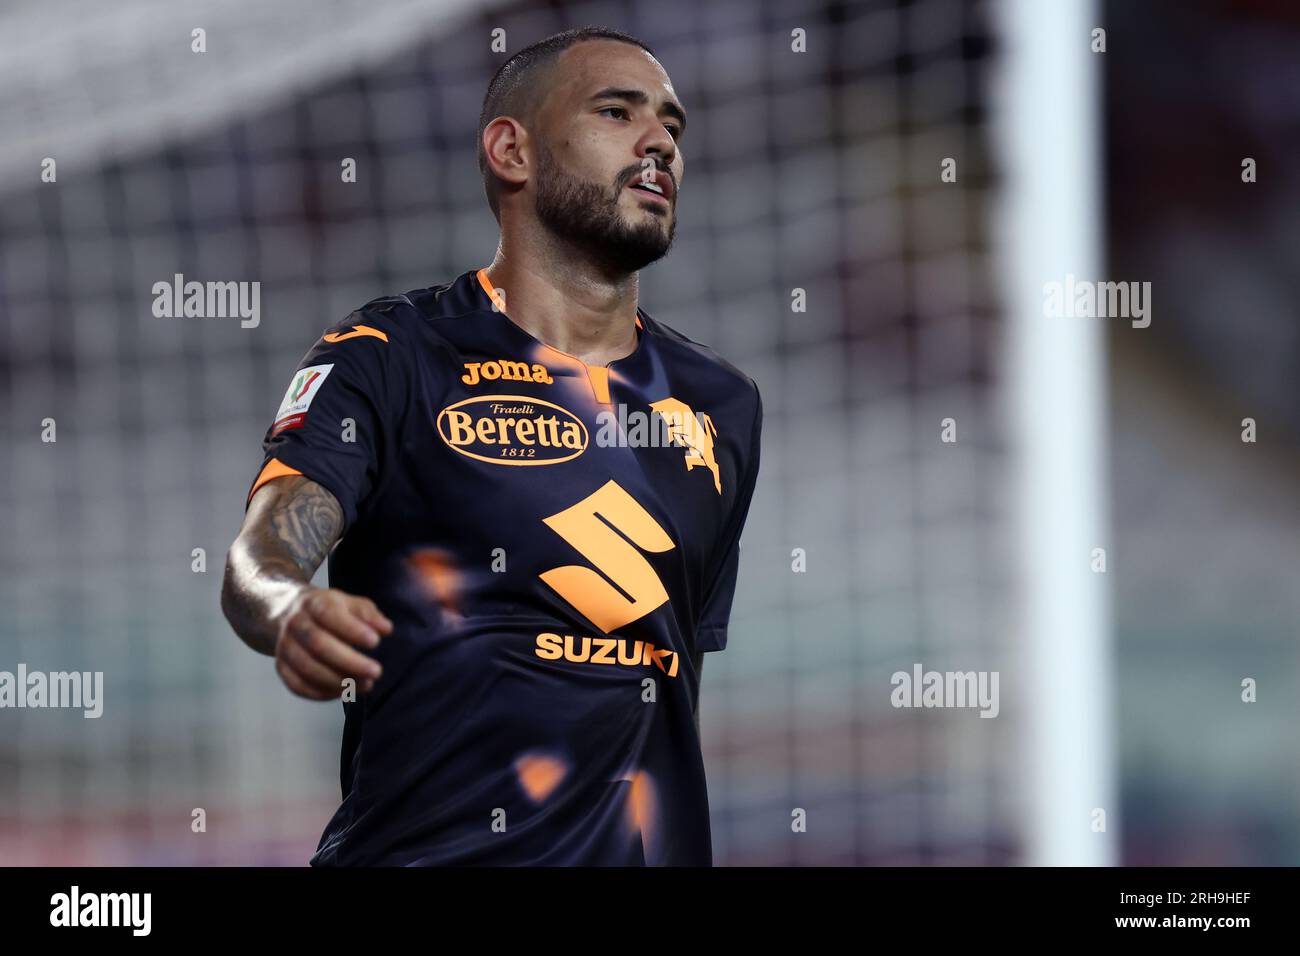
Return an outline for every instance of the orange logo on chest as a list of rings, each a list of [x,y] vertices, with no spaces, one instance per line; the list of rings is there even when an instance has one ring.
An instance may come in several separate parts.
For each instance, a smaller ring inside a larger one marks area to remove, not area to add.
[[[717,492],[722,494],[720,471],[714,455],[714,440],[718,432],[709,414],[702,413],[697,417],[688,405],[678,399],[670,397],[650,404],[650,407],[664,419],[674,442],[687,449],[685,464],[688,472],[695,467],[705,467],[712,474]]]
[[[545,366],[541,364],[529,364],[521,361],[499,360],[492,360],[484,362],[464,362],[465,374],[460,378],[463,383],[471,386],[486,381],[524,381],[545,384],[552,384],[554,380]]]
[[[676,677],[679,669],[678,654],[670,649],[657,647],[649,641],[620,639],[611,637],[578,637],[547,632],[536,635],[534,654],[541,659],[551,661],[563,659],[569,662],[629,666],[656,666],[670,677]]]
[[[546,465],[571,460],[586,451],[589,433],[581,420],[569,410],[548,401],[519,395],[495,394],[469,397],[442,409],[437,418],[438,434],[448,446],[461,455],[489,463],[512,465]]]

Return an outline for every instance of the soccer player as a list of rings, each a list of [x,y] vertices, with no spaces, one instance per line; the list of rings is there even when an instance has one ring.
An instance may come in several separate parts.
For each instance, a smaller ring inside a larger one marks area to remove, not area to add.
[[[758,473],[762,408],[755,381],[710,350],[656,320],[638,306],[638,270],[666,254],[674,237],[685,115],[665,71],[641,41],[614,31],[590,28],[555,35],[510,57],[489,85],[479,124],[479,164],[501,237],[494,261],[443,284],[373,300],[328,329],[305,355],[264,438],[264,461],[250,487],[244,524],[228,555],[222,605],[235,631],[250,647],[270,656],[289,691],[312,700],[343,699],[342,802],[321,837],[312,865],[711,865],[711,835],[697,711],[703,653],[725,648],[744,525]],[[327,554],[330,588],[309,583]]]

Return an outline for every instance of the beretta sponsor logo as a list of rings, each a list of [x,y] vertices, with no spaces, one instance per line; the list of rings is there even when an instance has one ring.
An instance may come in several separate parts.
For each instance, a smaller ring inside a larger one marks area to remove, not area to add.
[[[490,463],[512,465],[545,465],[571,460],[586,450],[589,438],[585,425],[571,412],[558,405],[531,397],[516,395],[488,395],[468,398],[444,408],[438,415],[437,424],[439,434],[447,445],[462,455]]]

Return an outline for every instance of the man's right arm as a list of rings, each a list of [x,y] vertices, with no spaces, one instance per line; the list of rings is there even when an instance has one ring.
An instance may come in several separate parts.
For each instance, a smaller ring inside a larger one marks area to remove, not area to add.
[[[253,496],[239,534],[228,552],[221,598],[223,612],[238,636],[252,649],[276,658],[276,669],[289,689],[297,695],[317,700],[338,699],[347,678],[354,678],[359,689],[367,692],[381,673],[378,663],[359,649],[373,649],[393,626],[370,600],[335,589],[313,587],[310,581],[345,527],[342,508],[330,491],[301,475],[290,475],[267,482]]]

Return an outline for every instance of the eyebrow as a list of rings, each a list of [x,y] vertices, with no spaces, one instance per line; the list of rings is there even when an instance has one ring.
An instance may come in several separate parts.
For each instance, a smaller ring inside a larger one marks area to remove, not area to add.
[[[646,105],[649,101],[649,97],[645,92],[639,89],[629,89],[613,87],[607,87],[590,97],[589,102],[605,99],[617,99],[637,105]],[[686,116],[682,107],[673,100],[667,100],[660,109],[677,120],[680,125],[679,134],[684,134],[686,127]]]

